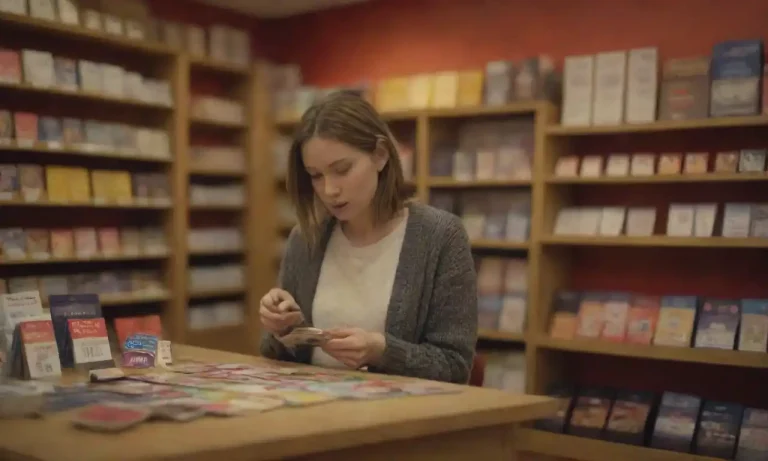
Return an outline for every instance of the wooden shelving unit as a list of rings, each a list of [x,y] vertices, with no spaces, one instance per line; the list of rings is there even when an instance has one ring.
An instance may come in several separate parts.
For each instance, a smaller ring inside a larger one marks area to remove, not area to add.
[[[740,387],[709,386],[711,393],[707,395],[707,384],[697,377],[705,375],[708,368],[716,375],[726,370],[734,376],[751,376],[768,368],[768,353],[677,347],[646,346],[597,340],[557,340],[547,336],[554,297],[559,290],[590,291],[635,291],[625,286],[640,287],[645,280],[627,280],[637,262],[629,261],[625,267],[607,261],[646,255],[659,255],[658,269],[663,272],[669,261],[675,261],[674,270],[679,270],[687,259],[699,254],[713,254],[712,258],[726,259],[720,267],[706,268],[708,278],[697,291],[688,285],[681,291],[693,295],[725,291],[711,286],[715,279],[718,286],[725,284],[732,258],[764,252],[768,247],[768,238],[670,237],[663,234],[668,203],[695,201],[695,193],[704,187],[715,188],[703,202],[733,202],[742,187],[768,180],[768,173],[722,173],[611,177],[554,177],[555,163],[560,156],[615,152],[667,152],[670,133],[689,140],[690,151],[734,150],[753,146],[740,138],[746,132],[768,134],[768,116],[719,118],[601,127],[563,127],[553,122],[542,129],[542,154],[534,174],[534,220],[531,244],[534,249],[530,287],[532,291],[526,347],[528,362],[527,392],[542,394],[555,382],[590,386],[603,385],[615,388],[686,392],[708,399],[743,403]],[[518,432],[516,440],[521,451],[585,461],[642,460],[667,461],[716,461],[712,458],[526,429]],[[553,235],[557,212],[565,206],[588,206],[655,206],[657,210],[656,232],[649,237]],[[705,134],[726,133],[725,129],[738,130],[739,135],[729,147],[724,144],[708,149],[706,144],[696,143],[696,138]],[[605,271],[628,272],[594,281],[577,272],[587,265],[605,266]],[[643,374],[664,373],[664,379],[647,379],[641,382]],[[680,294],[649,286],[650,294]],[[714,196],[733,187],[736,193],[717,200]],[[647,190],[664,187],[664,194],[648,195]],[[767,197],[749,196],[742,201],[759,202]],[[619,286],[609,286],[606,280],[617,279]],[[621,367],[611,372],[605,370],[620,363]],[[730,298],[753,297],[730,293]],[[638,272],[649,275],[654,269],[649,268]],[[732,383],[745,378],[730,377]],[[669,269],[664,275],[675,278]],[[625,195],[629,203],[621,203]]]
[[[136,305],[147,305],[161,313],[167,334],[172,341],[184,341],[184,305],[176,301],[180,279],[176,238],[183,230],[179,208],[186,205],[173,199],[186,194],[185,184],[177,181],[183,168],[177,161],[177,154],[184,143],[177,130],[186,104],[186,87],[182,69],[182,58],[166,46],[132,40],[68,25],[2,12],[0,16],[0,23],[5,39],[0,44],[19,49],[25,46],[83,60],[98,54],[105,60],[170,82],[173,105],[81,91],[37,87],[26,83],[1,83],[0,90],[3,101],[0,108],[15,111],[27,110],[47,115],[105,120],[168,130],[171,157],[127,156],[116,152],[68,146],[52,148],[39,142],[33,145],[11,143],[0,146],[0,158],[3,164],[32,163],[45,166],[64,164],[92,169],[103,168],[126,170],[130,172],[156,172],[166,174],[170,180],[171,204],[73,202],[6,200],[0,201],[0,207],[8,212],[2,214],[0,227],[70,227],[148,225],[163,227],[168,245],[167,253],[63,258],[10,260],[0,260],[0,277],[57,275],[90,270],[96,266],[104,270],[158,269],[163,275],[165,290],[161,293],[147,294],[137,293],[102,295],[102,303],[110,314],[128,313]],[[60,108],[53,115],[46,112],[51,106]]]
[[[167,80],[171,87],[173,105],[56,88],[41,88],[26,84],[0,83],[0,95],[15,102],[13,108],[0,105],[0,109],[23,110],[27,99],[33,112],[55,100],[71,112],[58,115],[86,118],[94,111],[112,120],[168,130],[171,157],[127,156],[118,152],[64,146],[55,148],[39,143],[32,145],[0,144],[0,159],[5,163],[66,164],[94,168],[105,165],[129,171],[164,172],[170,179],[170,204],[73,202],[0,200],[0,207],[14,212],[0,217],[0,227],[22,226],[29,221],[39,227],[40,213],[54,213],[58,216],[77,211],[81,217],[64,223],[64,227],[87,226],[91,220],[104,224],[141,225],[152,223],[165,228],[168,253],[130,255],[14,260],[0,259],[0,278],[15,274],[34,275],[48,268],[67,271],[96,266],[112,270],[138,264],[143,268],[161,268],[166,287],[163,293],[114,295],[102,295],[102,303],[110,312],[123,311],[134,305],[155,305],[162,314],[164,325],[171,341],[250,353],[258,352],[258,300],[271,283],[262,281],[265,267],[272,268],[274,257],[264,252],[260,242],[253,243],[273,225],[260,217],[262,206],[269,207],[270,198],[259,189],[271,177],[261,164],[264,153],[255,149],[265,143],[267,120],[259,118],[268,113],[266,84],[267,77],[261,63],[246,67],[205,59],[191,58],[164,45],[125,38],[60,23],[0,12],[0,28],[14,37],[12,46],[22,48],[28,39],[32,48],[45,50],[44,44],[49,42],[51,51],[78,59],[85,59],[94,55],[110,56],[114,63],[122,65],[124,58],[147,75]],[[221,79],[229,96],[243,103],[246,110],[243,124],[191,117],[191,97],[198,74],[212,80]],[[246,168],[237,170],[198,168],[190,163],[190,147],[196,134],[201,131],[229,139],[232,145],[242,146],[246,153]],[[195,291],[188,283],[190,258],[196,260],[240,260],[244,266],[246,285],[236,289]],[[243,325],[192,331],[188,326],[188,304],[201,299],[221,299],[241,299],[245,306]],[[200,220],[211,223],[223,222],[236,225],[243,230],[243,248],[239,250],[189,251],[186,238],[190,228]],[[196,179],[241,182],[246,192],[243,205],[190,205],[189,183]]]

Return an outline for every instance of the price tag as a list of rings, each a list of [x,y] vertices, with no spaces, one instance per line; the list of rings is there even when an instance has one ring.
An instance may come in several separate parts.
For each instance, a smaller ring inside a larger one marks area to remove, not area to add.
[[[57,348],[55,343],[37,343],[24,346],[30,375],[31,379],[36,379],[60,376],[61,372],[59,357]]]
[[[172,365],[173,362],[172,355],[171,341],[166,340],[162,340],[158,342],[158,348],[157,359],[160,365]]]
[[[91,318],[89,319],[69,319],[68,324],[73,347],[73,355],[75,364],[81,364],[106,361],[110,361],[112,357],[106,329],[106,325],[103,318]]]

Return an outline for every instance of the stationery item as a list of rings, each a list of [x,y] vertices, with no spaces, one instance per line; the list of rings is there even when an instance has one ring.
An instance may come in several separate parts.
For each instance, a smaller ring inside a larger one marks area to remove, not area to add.
[[[722,236],[733,238],[745,238],[749,236],[751,224],[752,205],[745,203],[725,203],[722,229]]]
[[[680,237],[688,237],[693,234],[694,226],[695,210],[694,206],[685,204],[671,204],[669,208],[667,223],[667,236]]]
[[[712,237],[714,232],[714,227],[717,214],[717,204],[698,204],[694,205],[695,213],[693,233],[694,237]]]
[[[651,153],[636,153],[632,155],[630,170],[632,176],[650,176],[655,174],[655,155]]]
[[[714,172],[719,173],[733,173],[737,172],[739,163],[739,151],[725,151],[716,153],[715,161]]]
[[[74,353],[71,346],[72,342],[68,325],[69,319],[85,319],[102,318],[102,313],[98,295],[94,294],[71,294],[69,295],[51,295],[49,298],[49,305],[62,366],[66,368],[74,366]]]
[[[557,339],[569,340],[575,337],[578,325],[578,315],[580,303],[580,294],[573,292],[560,292],[556,294],[553,308],[554,312],[552,316],[549,332],[550,337]]]
[[[119,368],[105,368],[101,369],[95,369],[89,371],[89,380],[92,382],[105,382],[116,381],[125,378],[125,373]]]
[[[759,461],[768,459],[768,426],[768,410],[753,408],[745,409],[741,423],[740,432],[735,458],[736,461]]]
[[[690,152],[685,154],[684,169],[684,174],[706,174],[708,170],[709,153],[705,152]]]
[[[53,327],[51,320],[24,320],[18,326],[23,349],[24,365],[24,371],[23,376],[33,379],[53,378],[61,376],[61,367]]]
[[[606,389],[583,389],[576,399],[569,424],[568,433],[582,437],[599,438],[607,422],[608,416],[610,412],[612,403],[612,392]]]
[[[764,173],[766,166],[766,149],[744,149],[740,151],[739,162],[739,172],[756,173]]]
[[[649,345],[651,344],[655,331],[660,311],[660,298],[656,296],[637,295],[632,298],[628,314],[626,343]]]
[[[698,348],[711,348],[733,350],[735,346],[737,332],[740,320],[740,303],[736,300],[729,300],[707,299],[703,303],[699,311],[694,346]]]
[[[555,171],[554,173],[556,177],[565,177],[572,178],[578,176],[579,166],[579,157],[574,155],[569,155],[567,156],[563,156],[558,159],[555,165]]]
[[[98,318],[72,318],[68,319],[68,326],[69,336],[71,340],[71,349],[73,352],[74,366],[88,370],[96,368],[112,368],[115,364],[112,358],[105,320],[100,317]]]
[[[600,336],[603,340],[618,342],[624,342],[626,336],[630,303],[630,295],[626,293],[608,293],[603,303],[604,309],[605,320]]]
[[[605,430],[606,438],[616,442],[642,446],[651,423],[651,411],[654,405],[654,395],[649,392],[620,391],[613,403]]]
[[[695,439],[695,453],[701,455],[724,459],[733,459],[736,443],[743,414],[743,406],[736,404],[712,401],[708,401],[703,404]]]
[[[588,155],[583,158],[581,163],[580,172],[580,177],[598,177],[602,175],[603,163],[603,157],[594,155]]]
[[[651,438],[650,447],[687,453],[691,451],[692,443],[701,404],[701,399],[695,396],[669,392],[665,392],[662,397]]]
[[[658,174],[663,175],[669,175],[680,174],[682,169],[682,154],[678,153],[662,153],[659,158],[658,169]]]
[[[301,346],[319,346],[324,344],[331,338],[327,333],[320,329],[312,327],[296,327],[287,334],[278,338],[281,343],[288,347],[293,348]]]
[[[604,294],[600,293],[585,293],[581,299],[578,315],[578,326],[575,337],[597,339],[604,327],[605,317],[605,308],[604,304],[605,298]]]
[[[33,202],[41,200],[45,197],[45,174],[42,166],[29,164],[21,164],[18,166],[19,182],[19,190],[22,200],[29,202]]]
[[[150,368],[155,366],[156,357],[158,342],[157,336],[142,334],[135,334],[128,337],[123,345],[122,366],[128,368]]]
[[[768,299],[745,299],[741,301],[741,327],[739,335],[738,350],[744,351],[761,352],[766,352],[768,349]]]
[[[664,296],[661,301],[661,309],[656,332],[654,336],[653,344],[656,345],[682,347],[689,347],[691,344],[691,337],[693,332],[697,309],[698,302],[696,297],[690,296]]]
[[[626,208],[622,207],[604,207],[602,210],[602,214],[598,234],[605,236],[618,236],[622,234],[624,229],[626,212]]]
[[[16,196],[19,189],[18,170],[15,165],[0,165],[0,200],[13,200]]]
[[[609,176],[615,177],[628,176],[630,169],[630,156],[627,154],[621,154],[618,153],[609,155],[606,170],[606,175]]]

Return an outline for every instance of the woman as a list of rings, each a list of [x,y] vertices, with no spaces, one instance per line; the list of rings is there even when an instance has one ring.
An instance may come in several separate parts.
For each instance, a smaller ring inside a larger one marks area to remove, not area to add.
[[[300,223],[289,236],[279,276],[280,288],[271,289],[261,300],[260,317],[266,333],[261,348],[264,357],[332,367],[363,368],[376,372],[460,383],[468,382],[476,344],[477,316],[476,276],[468,238],[459,217],[423,204],[405,202],[403,196],[404,180],[400,161],[391,132],[370,104],[356,94],[341,92],[328,97],[305,112],[290,151],[287,184]],[[278,338],[304,322],[328,332],[332,338],[320,347],[302,347],[288,351]]]

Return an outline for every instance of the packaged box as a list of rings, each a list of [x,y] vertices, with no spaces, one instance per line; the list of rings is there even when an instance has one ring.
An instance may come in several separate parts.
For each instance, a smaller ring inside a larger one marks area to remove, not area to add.
[[[652,412],[656,399],[652,392],[619,391],[613,404],[604,433],[605,439],[616,442],[634,445],[643,445],[652,424]]]
[[[584,55],[580,56],[565,56],[563,82],[563,98],[561,124],[565,126],[589,126],[592,121],[594,87],[595,57],[591,55]]]
[[[19,52],[15,50],[0,48],[0,83],[11,84],[19,84],[22,80],[22,71],[21,60]]]
[[[626,338],[625,341],[632,344],[650,345],[654,336],[658,319],[659,317],[661,300],[658,296],[634,295],[632,298],[628,313]]]
[[[768,458],[768,423],[768,410],[753,408],[746,408],[743,414],[735,460],[738,461],[760,461]]]
[[[574,403],[568,428],[568,434],[584,437],[595,438],[600,438],[603,430],[607,422],[611,408],[614,393],[608,389],[594,388],[596,389],[583,389],[576,398]]]
[[[738,350],[743,351],[760,352],[762,353],[768,351],[768,299],[743,299],[741,302],[741,328],[739,333]]]
[[[659,106],[659,120],[678,120],[707,118],[709,114],[709,97],[710,87],[709,72],[710,62],[709,57],[696,57],[692,58],[670,59],[664,63]]]
[[[681,347],[690,347],[697,313],[698,299],[694,296],[664,296],[661,300],[661,308],[656,331],[653,341],[653,345]]]
[[[550,324],[549,335],[554,339],[562,339],[569,340],[575,337],[578,325],[578,315],[581,298],[579,293],[569,291],[557,292],[553,304],[553,311]]]
[[[662,397],[652,434],[650,447],[686,453],[690,453],[701,405],[701,399],[695,396],[669,392],[665,392]]]
[[[696,333],[694,343],[694,347],[701,348],[711,348],[733,350],[735,346],[737,333],[740,321],[740,304],[738,300],[705,299],[699,309]]]
[[[617,125],[624,122],[624,105],[626,90],[627,51],[614,51],[598,53],[595,58],[595,73],[592,121],[592,125]]]
[[[627,83],[627,94],[625,112],[625,123],[649,123],[655,121],[657,113],[658,87],[658,49],[653,47],[630,49],[628,56]]]
[[[578,325],[575,337],[589,339],[595,339],[599,338],[604,326],[606,317],[605,312],[605,300],[606,296],[604,293],[590,292],[582,295],[578,313]]]
[[[602,339],[615,342],[624,342],[626,336],[631,296],[627,293],[607,293],[603,304],[605,317],[604,323],[600,337]]]
[[[764,53],[762,40],[730,40],[714,45],[712,53],[711,78],[711,100],[710,113],[711,117],[757,115],[760,111],[760,95]]]
[[[695,454],[725,459],[733,459],[735,449],[743,414],[743,407],[737,404],[711,401],[707,401],[703,405],[696,433],[695,446]]]

